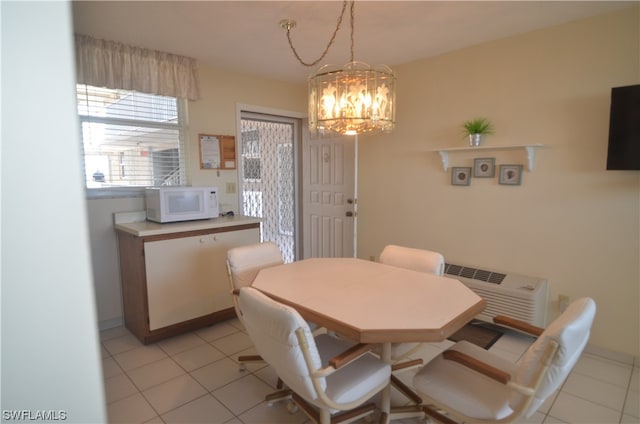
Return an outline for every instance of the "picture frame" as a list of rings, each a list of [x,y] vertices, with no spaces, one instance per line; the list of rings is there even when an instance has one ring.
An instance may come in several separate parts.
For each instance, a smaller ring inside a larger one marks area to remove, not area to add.
[[[513,164],[509,164],[505,165],[500,165],[499,174],[499,184],[506,185],[521,185],[522,179],[522,175],[523,165]]]
[[[471,176],[471,172],[472,168],[470,167],[452,167],[451,176],[451,184],[454,185],[466,186],[470,185]]]
[[[479,178],[491,178],[495,177],[495,158],[475,158],[474,161],[474,177]]]

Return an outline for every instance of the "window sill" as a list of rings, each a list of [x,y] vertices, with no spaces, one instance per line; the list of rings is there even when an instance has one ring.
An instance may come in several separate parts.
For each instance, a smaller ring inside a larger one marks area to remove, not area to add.
[[[89,200],[103,199],[116,198],[143,198],[145,195],[145,187],[106,187],[102,188],[86,188],[86,198]]]

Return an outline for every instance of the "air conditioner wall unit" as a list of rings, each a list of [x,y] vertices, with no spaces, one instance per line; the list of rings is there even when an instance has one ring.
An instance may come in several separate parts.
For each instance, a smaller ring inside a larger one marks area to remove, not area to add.
[[[536,326],[545,327],[546,321],[548,298],[548,279],[521,275],[514,273],[488,270],[475,267],[445,263],[445,275],[458,279],[486,301],[486,308],[476,318],[490,323],[495,315],[505,315],[522,320]]]

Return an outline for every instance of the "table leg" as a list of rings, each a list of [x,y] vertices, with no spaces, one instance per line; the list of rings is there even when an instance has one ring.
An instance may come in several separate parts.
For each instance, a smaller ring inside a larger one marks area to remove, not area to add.
[[[389,423],[389,417],[391,406],[391,383],[389,383],[383,390],[381,394],[381,404],[380,406],[381,412],[385,413],[387,418],[385,424]],[[386,342],[382,344],[382,358],[384,362],[391,365],[392,364],[391,355],[391,342]]]

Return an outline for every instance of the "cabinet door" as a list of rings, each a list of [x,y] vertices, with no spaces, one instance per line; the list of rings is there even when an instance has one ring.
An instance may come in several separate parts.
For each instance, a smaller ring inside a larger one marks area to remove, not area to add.
[[[226,269],[226,252],[232,247],[259,242],[259,229],[251,229],[148,242],[144,244],[147,279],[147,290],[149,314],[149,329],[153,330],[193,319],[232,307],[232,303]]]

